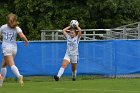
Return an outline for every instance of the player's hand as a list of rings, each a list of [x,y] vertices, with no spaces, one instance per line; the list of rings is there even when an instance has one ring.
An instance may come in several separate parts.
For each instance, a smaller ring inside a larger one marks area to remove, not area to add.
[[[79,21],[78,24],[76,26],[80,27],[79,26]]]
[[[70,32],[70,30],[66,30],[66,32]]]
[[[28,46],[29,44],[29,42],[27,41],[25,41],[25,46]]]

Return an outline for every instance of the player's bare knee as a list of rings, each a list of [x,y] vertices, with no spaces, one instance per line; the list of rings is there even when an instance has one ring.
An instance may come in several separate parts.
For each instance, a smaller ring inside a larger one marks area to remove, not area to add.
[[[61,64],[63,65],[60,67],[65,68],[68,66],[66,64]]]

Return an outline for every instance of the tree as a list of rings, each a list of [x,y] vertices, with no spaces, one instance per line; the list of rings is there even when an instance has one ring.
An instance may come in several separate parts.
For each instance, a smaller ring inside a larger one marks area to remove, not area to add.
[[[1,25],[5,23],[6,22],[4,18],[8,13],[12,12],[17,14],[20,23],[20,27],[24,30],[23,31],[27,36],[30,40],[40,40],[40,30],[45,29],[62,29],[66,26],[70,24],[68,23],[73,19],[75,19],[79,21],[81,27],[84,28],[112,28],[131,23],[136,22],[140,20],[140,10],[139,12],[140,6],[140,0],[8,0],[0,2],[0,19],[0,23]]]

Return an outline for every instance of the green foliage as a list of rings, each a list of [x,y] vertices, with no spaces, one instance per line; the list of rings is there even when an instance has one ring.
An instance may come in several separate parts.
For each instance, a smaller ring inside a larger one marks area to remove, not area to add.
[[[6,17],[9,12],[5,7],[1,6],[0,7],[0,25],[3,25],[6,21]]]
[[[112,28],[123,25],[139,21],[140,19],[140,10],[139,12],[140,6],[140,0],[8,0],[8,2],[6,1],[0,2],[0,25],[4,24],[6,21],[5,22],[5,17],[8,13],[12,12],[17,14],[20,22],[20,26],[23,30],[23,31],[29,39],[30,40],[39,40],[40,38],[40,30],[45,29],[62,29],[66,26],[70,24],[69,23],[72,19],[76,19],[79,21],[81,28]]]

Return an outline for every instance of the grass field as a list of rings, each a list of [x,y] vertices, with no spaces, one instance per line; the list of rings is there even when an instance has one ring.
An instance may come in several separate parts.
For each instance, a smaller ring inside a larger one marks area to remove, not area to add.
[[[78,77],[77,81],[71,81],[70,77],[69,79],[63,78],[59,81],[58,82],[54,81],[52,77],[40,77],[42,78],[35,77],[29,78],[31,77],[26,77],[25,79],[25,83],[23,87],[20,87],[17,82],[13,80],[9,80],[5,81],[3,87],[0,87],[0,93],[140,93],[140,79],[111,79],[107,78],[103,79],[104,78],[92,79],[80,78]]]

